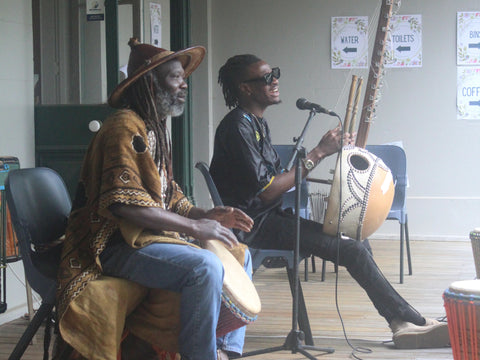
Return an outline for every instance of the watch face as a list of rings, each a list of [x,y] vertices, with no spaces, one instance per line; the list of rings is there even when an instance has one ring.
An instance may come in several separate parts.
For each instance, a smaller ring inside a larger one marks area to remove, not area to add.
[[[306,159],[304,162],[304,164],[307,170],[309,170],[313,169],[314,165],[313,161],[309,159]]]

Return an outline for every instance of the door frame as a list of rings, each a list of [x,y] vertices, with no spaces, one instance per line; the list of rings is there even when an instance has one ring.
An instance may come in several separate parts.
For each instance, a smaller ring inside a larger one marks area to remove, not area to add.
[[[184,114],[172,121],[172,147],[174,176],[177,182],[182,188],[186,196],[192,199],[193,195],[193,169],[192,136],[191,96],[189,93]],[[108,95],[112,92],[119,82],[119,61],[118,56],[119,52],[118,33],[118,0],[105,0],[105,25],[106,47],[106,74]],[[188,47],[190,42],[190,0],[170,0],[170,20],[171,50],[178,50]],[[36,126],[45,126],[41,124],[50,124],[50,119],[44,120],[41,116],[46,113],[53,117],[64,117],[69,110],[76,111],[84,107],[93,119],[101,119],[106,111],[105,104],[93,105],[80,105],[36,105],[35,118]],[[44,146],[42,142],[38,143],[37,133],[42,133],[42,129],[36,129],[36,166],[42,166],[49,162],[45,158]],[[89,143],[76,146],[77,157],[86,152]],[[59,152],[65,151],[62,144],[48,144],[51,150]],[[72,192],[76,184],[67,184]],[[48,107],[48,111],[43,111],[43,107]]]

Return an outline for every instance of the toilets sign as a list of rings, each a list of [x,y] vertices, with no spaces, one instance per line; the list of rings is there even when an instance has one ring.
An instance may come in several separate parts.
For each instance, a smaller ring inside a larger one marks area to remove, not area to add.
[[[387,45],[387,49],[385,55],[385,67],[422,67],[422,19],[421,15],[394,15],[390,22],[390,34]]]
[[[457,12],[457,65],[480,65],[480,12]]]

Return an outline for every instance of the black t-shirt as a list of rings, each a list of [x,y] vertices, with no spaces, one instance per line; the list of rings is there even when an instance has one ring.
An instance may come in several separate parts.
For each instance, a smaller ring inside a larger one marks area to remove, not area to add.
[[[255,227],[248,236],[249,240],[255,234],[255,230],[260,226],[262,217],[271,210],[281,205],[281,197],[275,202],[268,204],[263,204],[258,196],[263,191],[270,185],[276,175],[283,172],[278,155],[272,145],[269,127],[264,118],[256,118],[253,114],[246,112],[240,108],[236,108],[228,113],[221,122],[216,131],[214,146],[214,152],[210,168],[211,174],[225,205],[237,207],[244,211],[255,220]],[[248,242],[243,233],[237,234],[241,241]]]

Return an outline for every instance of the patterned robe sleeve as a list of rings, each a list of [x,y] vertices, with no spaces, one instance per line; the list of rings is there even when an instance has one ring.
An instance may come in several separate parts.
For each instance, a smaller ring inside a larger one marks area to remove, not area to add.
[[[172,199],[170,204],[170,208],[174,212],[181,216],[188,217],[190,210],[195,206],[189,202],[188,198],[184,194],[180,187],[177,183],[173,182],[172,186],[173,190]]]

